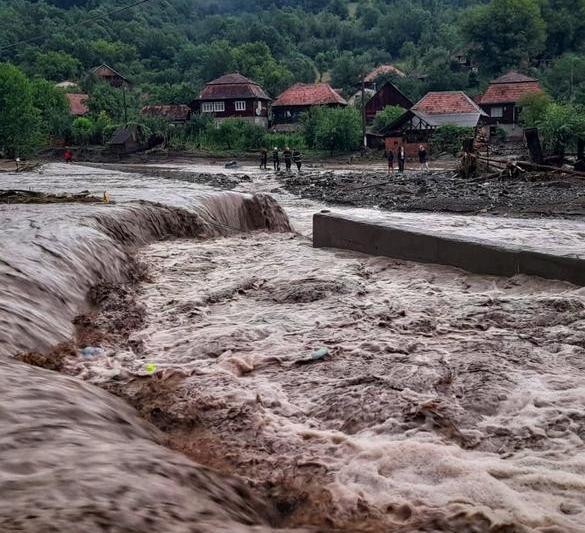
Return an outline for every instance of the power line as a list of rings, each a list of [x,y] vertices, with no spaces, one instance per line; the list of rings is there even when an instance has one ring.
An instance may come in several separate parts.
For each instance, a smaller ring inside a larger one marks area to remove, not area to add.
[[[96,15],[80,21],[74,25],[78,25],[92,23],[105,17],[114,15],[146,3],[153,0],[140,0],[133,3],[107,12]],[[36,37],[19,41],[6,46],[0,47],[0,52],[16,47],[22,44],[26,44],[38,41],[44,39],[47,35],[41,35]],[[73,27],[69,25],[65,27]]]

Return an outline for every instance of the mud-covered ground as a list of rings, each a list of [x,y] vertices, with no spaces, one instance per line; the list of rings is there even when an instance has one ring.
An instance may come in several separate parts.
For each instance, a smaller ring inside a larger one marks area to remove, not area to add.
[[[458,176],[455,170],[432,170],[428,173],[409,169],[403,176],[397,173],[392,176],[382,170],[364,167],[360,170],[325,170],[308,167],[301,172],[286,172],[272,173],[280,188],[290,193],[325,204],[358,207],[374,207],[392,211],[417,212],[441,212],[465,214],[482,214],[529,217],[579,217],[585,215],[585,178],[526,172],[516,179],[475,178],[467,180]],[[177,179],[229,190],[237,189],[242,182],[249,182],[259,170],[249,165],[234,169],[209,172],[197,170],[195,165],[111,165],[101,165],[101,167],[138,172],[152,176]]]
[[[532,174],[525,174],[521,179],[481,179],[466,180],[457,176],[455,172],[443,171],[424,173],[412,171],[402,175],[389,176],[381,172],[336,172],[318,173],[308,171],[301,174],[282,175],[284,187],[289,191],[300,196],[331,204],[371,207],[402,211],[426,211],[468,214],[486,213],[496,215],[535,216],[585,216],[585,178]]]

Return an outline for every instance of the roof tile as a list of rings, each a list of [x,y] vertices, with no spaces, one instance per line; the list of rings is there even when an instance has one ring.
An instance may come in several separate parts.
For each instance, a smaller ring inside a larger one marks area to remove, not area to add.
[[[537,81],[527,81],[529,82],[511,83],[492,83],[481,98],[480,104],[485,105],[495,104],[516,103],[524,96],[528,94],[542,92],[542,89]]]
[[[395,74],[401,77],[405,77],[404,73],[393,65],[381,65],[369,73],[365,78],[365,83],[373,82],[380,76],[384,74],[388,74],[390,73]]]
[[[150,116],[161,117],[177,121],[186,121],[189,117],[191,110],[188,105],[146,105],[141,109],[141,114]]]
[[[238,73],[227,74],[208,83],[199,95],[199,100],[218,100],[241,99],[251,99],[270,100],[270,98],[260,85]]]
[[[89,112],[89,108],[87,107],[86,103],[89,97],[87,94],[75,93],[68,93],[65,95],[69,104],[70,113],[75,116],[81,116],[86,114]]]
[[[284,106],[301,106],[324,105],[334,104],[341,105],[347,105],[347,101],[327,83],[307,84],[297,83],[283,92],[273,103],[273,107]]]
[[[471,113],[483,113],[476,103],[462,91],[447,91],[443,92],[430,92],[414,105],[412,109],[416,111],[431,115],[436,114],[448,114]]]

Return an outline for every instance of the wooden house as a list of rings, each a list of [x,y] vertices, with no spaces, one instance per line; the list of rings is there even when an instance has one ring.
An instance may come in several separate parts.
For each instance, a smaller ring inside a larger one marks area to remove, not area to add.
[[[386,80],[384,78],[390,75],[393,75],[401,78],[405,78],[405,74],[399,69],[393,65],[389,64],[387,65],[381,65],[376,68],[366,75],[364,79],[365,88],[370,89],[377,92],[380,87],[380,78],[382,81],[382,85]]]
[[[411,108],[414,103],[400,91],[395,85],[390,82],[386,82],[380,88],[367,102],[365,107],[366,113],[366,119],[369,124],[373,121],[376,114],[388,106],[396,106],[407,110]]]
[[[190,106],[193,112],[199,114],[206,114],[212,116],[219,121],[229,118],[238,118],[267,128],[271,99],[260,85],[238,73],[224,75],[206,84],[199,96]]]
[[[108,83],[113,87],[128,87],[131,85],[130,81],[117,71],[105,63],[93,69],[90,73]]]
[[[492,81],[486,91],[479,100],[479,104],[489,117],[488,121],[493,131],[498,128],[503,129],[509,138],[522,138],[524,129],[518,127],[520,110],[519,102],[525,95],[543,92],[537,80],[517,72],[512,71]]]
[[[173,124],[184,124],[189,121],[191,114],[191,109],[188,105],[146,105],[142,108],[140,113],[141,115],[163,119]]]
[[[143,149],[139,127],[135,125],[131,125],[117,129],[114,133],[108,144],[111,152],[120,156],[137,152]]]
[[[486,124],[487,114],[468,96],[463,91],[447,91],[445,92],[431,92],[426,95],[409,110],[383,131],[386,149],[396,151],[400,146],[404,146],[408,157],[415,158],[418,152],[418,147],[422,144],[428,148],[433,132],[442,126],[450,125],[473,129],[477,132]]]
[[[336,107],[344,107],[348,105],[347,101],[327,83],[308,84],[298,83],[283,92],[272,104],[273,120],[274,129],[277,131],[285,131],[298,129],[301,115],[312,108],[321,106]]]

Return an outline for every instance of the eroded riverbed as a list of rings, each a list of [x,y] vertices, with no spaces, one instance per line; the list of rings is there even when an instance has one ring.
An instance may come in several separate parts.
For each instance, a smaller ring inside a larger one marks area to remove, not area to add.
[[[245,479],[256,498],[271,502],[278,514],[271,527],[311,526],[376,531],[581,531],[585,525],[585,461],[583,457],[585,385],[585,291],[571,285],[522,277],[507,279],[474,276],[455,269],[311,248],[310,215],[324,206],[275,192],[297,231],[240,233],[224,218],[222,232],[186,239],[148,242],[137,250],[137,260],[146,266],[147,277],[130,283],[120,277],[106,287],[100,308],[84,309],[103,352],[91,358],[68,358],[65,371],[120,395],[165,432],[169,445],[197,461]],[[577,254],[583,253],[583,226],[580,222],[395,215],[394,220],[495,240],[504,239],[537,248]],[[190,206],[194,197],[209,194],[208,188],[178,182],[150,179],[143,182],[121,173],[106,177],[102,171],[96,179],[122,202],[136,196]],[[268,192],[279,188],[272,177],[251,172],[239,189],[246,192]],[[81,169],[78,177],[45,184],[46,188],[93,188]],[[372,218],[387,216],[376,211],[352,210],[352,214]],[[218,515],[212,525],[202,525],[200,531],[211,531],[228,518]],[[42,221],[46,211],[27,212],[26,221]],[[60,230],[53,233],[67,245],[69,237]],[[38,186],[39,176],[24,177]],[[104,206],[117,212],[125,206]],[[125,317],[139,317],[128,325]],[[153,376],[146,368],[155,364]]]

